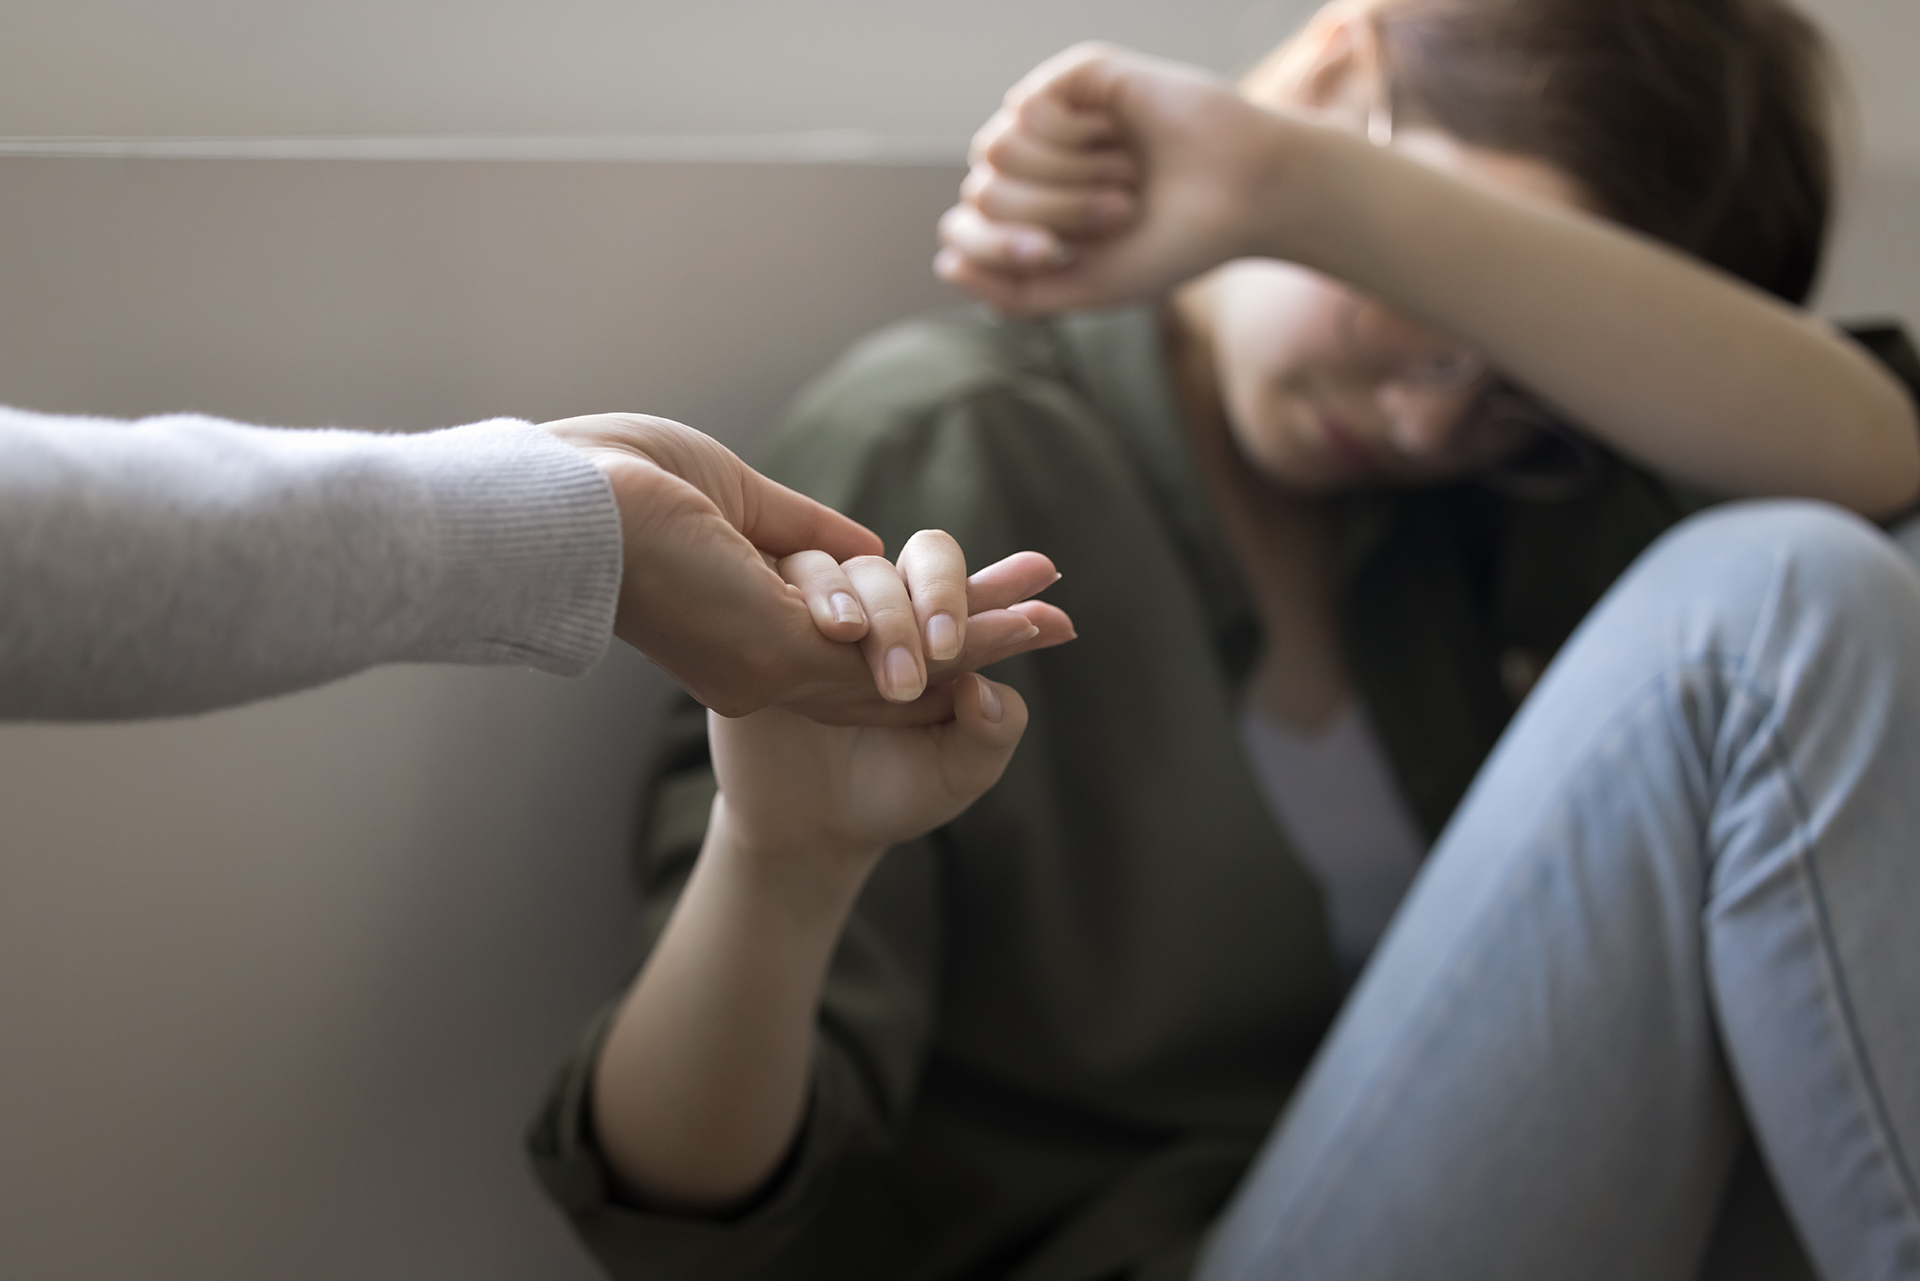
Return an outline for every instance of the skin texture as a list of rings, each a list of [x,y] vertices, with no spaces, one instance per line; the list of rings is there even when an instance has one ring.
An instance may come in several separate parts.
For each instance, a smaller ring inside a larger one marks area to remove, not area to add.
[[[620,511],[626,556],[614,633],[663,667],[704,705],[731,717],[776,705],[834,723],[923,724],[950,718],[953,679],[997,660],[1073,638],[1071,622],[1058,608],[1027,599],[1058,578],[1046,557],[1024,552],[967,578],[958,548],[944,534],[931,530],[904,549],[898,570],[882,558],[879,537],[842,515],[759,475],[718,442],[682,424],[641,415],[605,414],[551,422],[544,429],[584,451],[609,478]],[[851,576],[861,576],[872,596],[866,605],[848,586]]]

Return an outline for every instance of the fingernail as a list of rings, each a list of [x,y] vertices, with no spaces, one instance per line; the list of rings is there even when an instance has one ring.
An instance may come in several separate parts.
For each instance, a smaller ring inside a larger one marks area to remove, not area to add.
[[[941,613],[930,617],[926,626],[926,634],[929,656],[939,661],[957,656],[960,648],[959,632],[954,620],[949,614]]]
[[[893,694],[903,699],[913,696],[919,685],[919,674],[911,653],[904,646],[897,646],[888,651],[884,663],[884,675],[890,690]]]
[[[846,592],[837,592],[832,595],[831,602],[838,622],[857,623],[864,621],[864,615],[856,598]]]
[[[994,723],[1000,722],[1004,711],[1002,701],[992,683],[983,678],[978,681],[980,707],[985,720]]]

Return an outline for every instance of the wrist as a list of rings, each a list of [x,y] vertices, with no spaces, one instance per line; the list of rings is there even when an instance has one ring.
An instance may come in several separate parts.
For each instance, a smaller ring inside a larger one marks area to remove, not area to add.
[[[1240,243],[1236,256],[1297,260],[1323,202],[1321,188],[1330,167],[1322,129],[1280,113],[1256,108],[1252,114],[1252,134],[1246,146],[1245,189],[1235,200],[1244,220],[1236,230]]]
[[[1261,168],[1249,206],[1257,211],[1251,233],[1258,243],[1248,256],[1275,257],[1345,279],[1356,247],[1368,244],[1376,231],[1372,221],[1386,193],[1378,189],[1383,167],[1394,165],[1396,158],[1346,128],[1266,112],[1270,132],[1260,152],[1273,158]]]
[[[729,877],[781,904],[784,910],[799,918],[844,919],[865,881],[886,851],[810,835],[790,824],[776,832],[762,831],[748,818],[729,806],[724,792],[716,795],[701,858],[724,870]]]

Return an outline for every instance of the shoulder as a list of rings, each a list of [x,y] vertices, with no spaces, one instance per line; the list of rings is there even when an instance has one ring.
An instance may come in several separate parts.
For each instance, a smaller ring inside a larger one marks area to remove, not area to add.
[[[783,417],[763,459],[768,475],[840,508],[856,505],[862,487],[910,482],[923,476],[941,451],[996,452],[994,441],[1020,440],[1032,449],[1082,451],[1101,434],[1098,418],[1063,353],[1056,327],[1048,322],[1002,322],[982,312],[954,312],[913,319],[881,330],[856,344],[803,391]]]
[[[1028,379],[1061,378],[1057,339],[1049,322],[1005,322],[980,311],[966,310],[919,317],[887,327],[859,341],[802,393],[789,414],[789,428],[840,418],[892,418],[919,413],[951,401],[998,390]]]

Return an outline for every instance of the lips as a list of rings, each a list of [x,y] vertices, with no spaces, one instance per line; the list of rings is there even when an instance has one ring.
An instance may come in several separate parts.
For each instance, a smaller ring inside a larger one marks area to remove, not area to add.
[[[1309,414],[1327,451],[1346,471],[1362,474],[1378,473],[1385,469],[1384,460],[1374,451],[1370,449],[1336,416],[1314,408]]]

